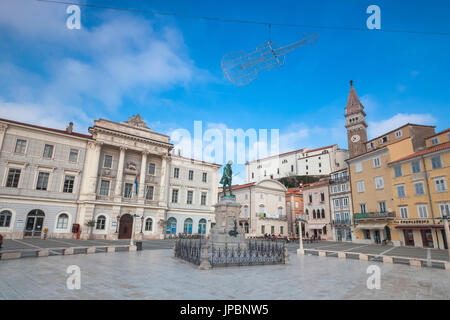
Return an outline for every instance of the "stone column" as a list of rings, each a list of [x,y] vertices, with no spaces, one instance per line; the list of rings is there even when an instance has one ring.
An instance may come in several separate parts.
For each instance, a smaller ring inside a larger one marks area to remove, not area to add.
[[[159,198],[160,206],[164,206],[167,204],[165,203],[169,201],[170,200],[166,199],[166,194],[168,191],[169,186],[167,181],[168,181],[168,172],[167,156],[163,154],[162,158],[161,171],[160,184],[161,182],[160,189],[160,193]]]
[[[7,126],[7,124],[0,123],[0,151],[2,150],[3,140],[4,142],[4,137],[6,132]],[[15,149],[15,146],[14,147]]]
[[[138,197],[142,199],[145,198],[145,193],[144,195],[145,189],[145,180],[147,169],[147,158],[148,152],[146,151],[145,150],[142,154],[141,168],[140,171],[139,184]]]
[[[125,154],[126,148],[122,147],[121,146],[120,151],[119,160],[117,173],[115,189],[115,196],[121,196],[122,188],[123,176],[124,164]]]
[[[101,151],[101,147],[102,143],[94,141],[89,141],[87,147],[84,168],[85,168],[84,173],[82,177],[82,181],[80,191],[80,200],[89,199],[95,200],[96,189],[100,159]]]

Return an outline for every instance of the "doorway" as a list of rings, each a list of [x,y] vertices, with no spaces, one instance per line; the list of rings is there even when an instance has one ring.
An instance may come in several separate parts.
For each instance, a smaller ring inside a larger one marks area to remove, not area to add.
[[[337,241],[340,241],[338,242],[342,241],[342,229],[339,229],[338,227],[337,232]]]
[[[125,214],[121,216],[120,221],[119,230],[119,234],[118,239],[130,239],[132,235],[133,219],[133,217],[129,214]]]
[[[422,228],[421,232],[423,247],[427,247],[432,248],[434,247],[433,243],[433,239],[431,230],[423,229]]]
[[[381,243],[380,230],[374,230],[374,241],[376,244],[380,244]]]
[[[405,242],[406,247],[407,246],[414,246],[414,237],[413,230],[411,229],[405,229],[403,230]]]
[[[43,211],[38,209],[34,209],[36,210],[33,210],[28,213],[24,232],[24,237],[41,237],[45,215]]]

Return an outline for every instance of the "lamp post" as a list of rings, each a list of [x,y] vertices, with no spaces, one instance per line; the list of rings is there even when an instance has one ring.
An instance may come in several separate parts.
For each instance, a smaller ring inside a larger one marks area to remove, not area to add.
[[[144,218],[144,213],[141,218],[141,232],[139,233],[143,234],[143,230]]]
[[[299,224],[299,249],[297,250],[297,254],[303,255],[304,253],[303,245],[303,241],[302,222],[306,222],[306,220],[298,218]]]
[[[133,246],[134,245],[135,225],[135,218],[138,216],[135,214],[133,214],[133,221],[132,228],[132,232],[130,240],[130,246]]]
[[[443,215],[442,220],[443,218],[445,232],[447,243],[447,248],[449,256],[449,262],[450,260],[450,236],[449,223],[448,221],[450,217],[448,212],[444,212]]]

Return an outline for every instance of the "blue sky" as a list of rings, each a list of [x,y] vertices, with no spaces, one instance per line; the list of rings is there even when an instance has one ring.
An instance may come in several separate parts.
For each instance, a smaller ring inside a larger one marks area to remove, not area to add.
[[[450,70],[450,35],[440,35],[284,27],[272,26],[271,40],[281,45],[297,41],[307,32],[318,32],[321,38],[314,46],[302,47],[286,56],[285,65],[275,70],[261,72],[255,81],[244,87],[233,86],[223,75],[219,62],[226,53],[240,50],[251,51],[268,39],[268,28],[262,25],[227,23],[81,7],[82,30],[67,30],[66,25],[66,5],[44,3],[31,0],[0,0],[0,117],[62,128],[70,121],[75,121],[75,130],[85,132],[94,119],[103,118],[122,121],[139,112],[153,130],[169,134],[178,127],[193,131],[194,120],[203,120],[204,128],[280,129],[280,152],[303,147],[312,148],[337,143],[343,148],[347,147],[343,116],[351,79],[355,80],[355,89],[366,108],[370,138],[408,122],[436,125],[438,131],[450,127],[450,84],[448,75]],[[381,8],[381,26],[383,30],[400,30],[450,32],[450,3],[446,1],[358,1],[354,0],[310,1],[190,1],[120,1],[92,0],[84,3],[160,11],[212,17],[299,24],[366,28],[367,6],[375,4]],[[243,173],[236,181],[243,182]]]

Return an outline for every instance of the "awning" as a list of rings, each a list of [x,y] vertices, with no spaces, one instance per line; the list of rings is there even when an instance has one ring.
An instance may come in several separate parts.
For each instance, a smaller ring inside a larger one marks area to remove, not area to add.
[[[326,226],[326,224],[308,224],[307,227],[309,229],[323,229],[324,226]]]
[[[382,229],[388,224],[386,223],[360,223],[355,227],[358,229],[367,229],[371,230],[376,229]]]

